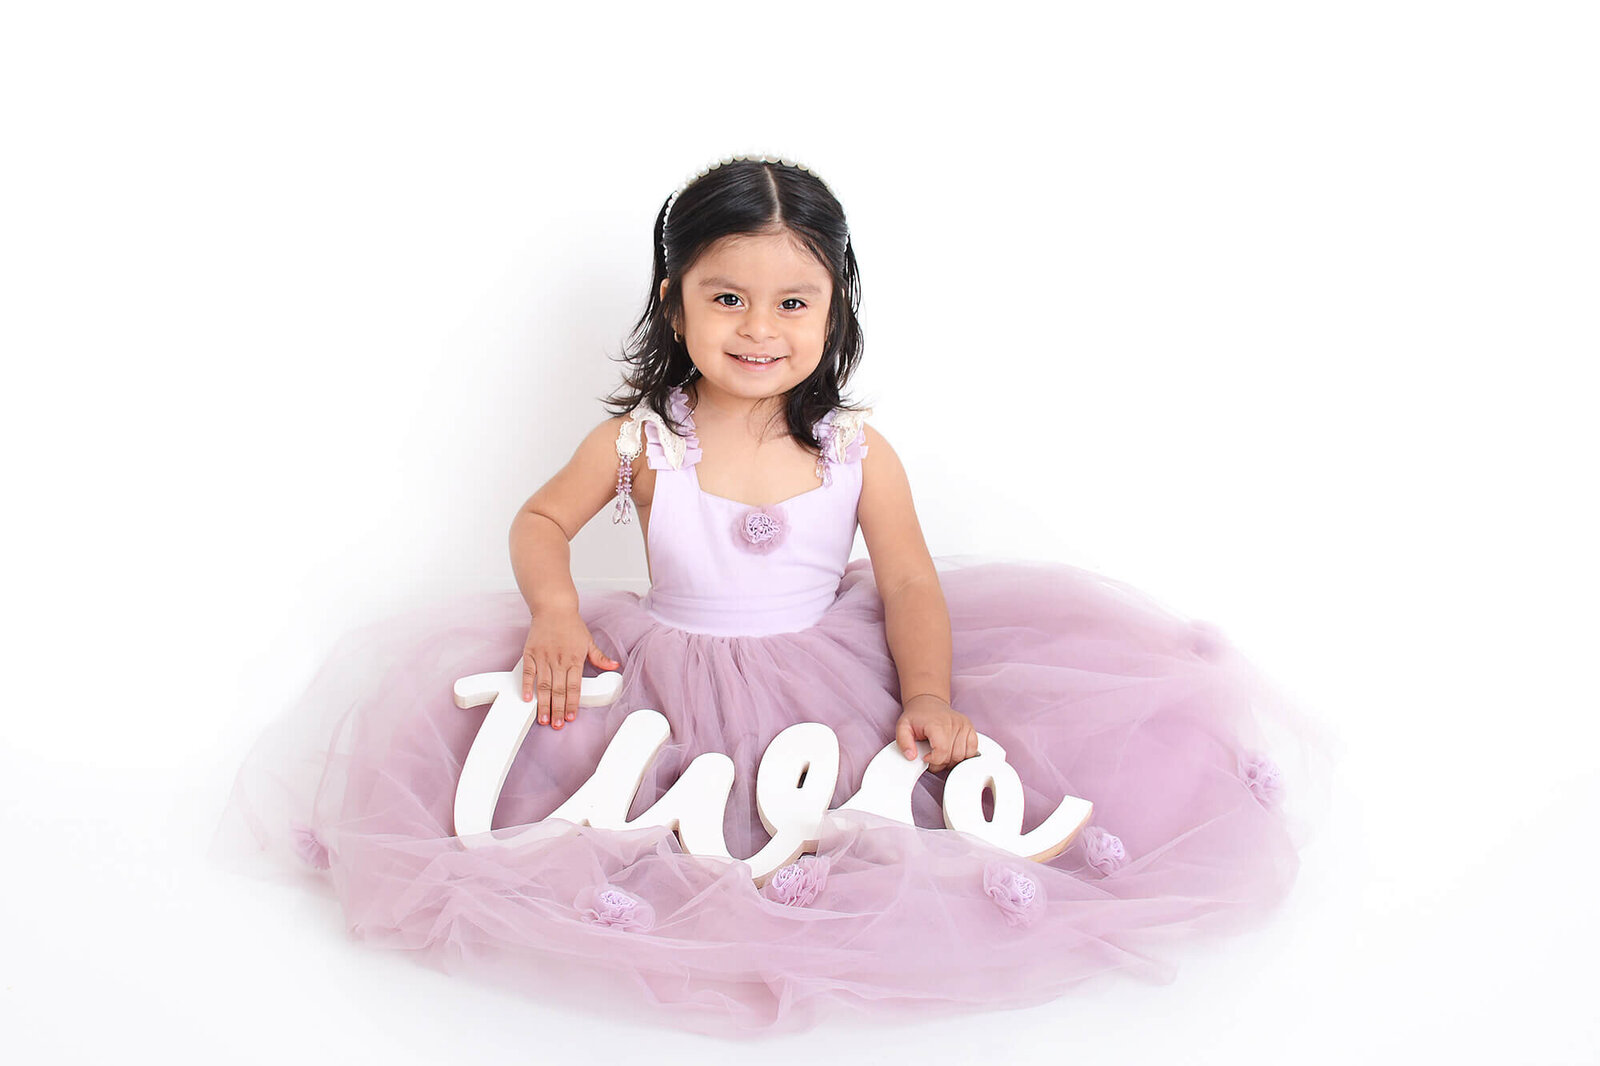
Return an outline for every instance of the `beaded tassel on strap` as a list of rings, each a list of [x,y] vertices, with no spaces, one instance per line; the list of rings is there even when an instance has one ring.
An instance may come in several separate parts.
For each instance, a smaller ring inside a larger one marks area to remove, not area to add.
[[[613,524],[621,523],[626,524],[630,521],[633,508],[631,496],[632,482],[632,463],[631,458],[624,456],[621,460],[618,473],[615,510],[613,516]]]
[[[634,509],[631,495],[633,474],[632,461],[640,456],[645,451],[641,425],[636,414],[624,422],[616,442],[616,448],[620,461],[617,478],[616,501],[612,524],[629,523]]]

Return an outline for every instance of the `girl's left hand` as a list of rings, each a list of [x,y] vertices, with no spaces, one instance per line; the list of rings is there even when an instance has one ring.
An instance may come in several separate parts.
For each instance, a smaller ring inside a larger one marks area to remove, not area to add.
[[[903,712],[896,725],[896,740],[908,760],[915,757],[917,740],[927,739],[933,749],[924,758],[931,770],[942,771],[978,753],[977,731],[969,719],[939,697],[929,694],[920,694],[903,704]]]

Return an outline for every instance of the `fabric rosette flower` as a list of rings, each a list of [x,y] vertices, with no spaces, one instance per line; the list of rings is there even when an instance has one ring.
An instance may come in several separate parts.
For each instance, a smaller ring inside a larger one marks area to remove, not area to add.
[[[1283,796],[1284,788],[1282,771],[1274,761],[1260,753],[1248,753],[1240,759],[1239,775],[1259,802],[1270,808],[1276,806]]]
[[[1128,858],[1126,850],[1120,838],[1101,827],[1091,825],[1084,828],[1078,839],[1085,858],[1089,865],[1103,874],[1109,874],[1119,869],[1126,864]]]
[[[328,870],[331,864],[329,851],[313,828],[308,825],[296,822],[291,825],[290,840],[291,846],[298,857],[308,865],[317,870]]]
[[[608,883],[598,888],[585,887],[573,904],[585,921],[595,924],[628,931],[646,931],[654,926],[655,914],[650,904],[631,895],[613,884]]]
[[[744,512],[735,521],[734,535],[737,543],[746,550],[758,554],[764,554],[774,550],[782,544],[787,532],[787,524],[781,511],[774,507],[757,507]]]
[[[1024,927],[1032,923],[1044,904],[1044,894],[1038,882],[1013,868],[999,863],[989,863],[984,867],[983,882],[985,891],[1001,912],[1008,926]]]
[[[814,902],[825,886],[832,862],[826,856],[804,855],[797,861],[780,868],[772,874],[760,891],[761,896],[773,902],[789,906],[808,906]]]

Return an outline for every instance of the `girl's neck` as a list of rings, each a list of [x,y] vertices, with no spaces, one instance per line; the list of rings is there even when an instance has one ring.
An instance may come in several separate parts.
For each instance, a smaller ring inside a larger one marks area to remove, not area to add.
[[[720,425],[743,425],[752,438],[760,442],[775,436],[788,436],[788,430],[783,411],[785,398],[783,394],[771,397],[752,399],[733,395],[714,388],[703,388],[704,378],[698,378],[684,389],[698,428],[709,423]]]

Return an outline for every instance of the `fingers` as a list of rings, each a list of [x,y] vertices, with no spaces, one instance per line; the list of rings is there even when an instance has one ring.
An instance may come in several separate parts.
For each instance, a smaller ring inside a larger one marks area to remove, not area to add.
[[[558,729],[576,719],[582,690],[584,668],[589,662],[602,671],[620,670],[621,663],[601,650],[588,631],[579,615],[556,612],[533,618],[524,648],[521,690],[524,702],[537,700],[536,723]]]
[[[911,724],[908,718],[902,714],[897,723],[895,733],[897,743],[905,757],[909,760],[915,758],[916,752],[916,745]]]
[[[563,721],[568,722],[574,721],[580,702],[582,673],[581,666],[575,665],[568,668],[565,675],[565,692],[560,711],[552,712],[560,715],[555,722],[556,728],[561,728]]]
[[[965,743],[960,726],[953,726],[950,731],[948,739],[944,749],[945,758],[941,770],[949,769],[965,758]]]
[[[951,746],[951,766],[976,755],[977,747],[976,733],[968,723],[957,730]]]
[[[942,721],[929,726],[927,736],[932,749],[924,759],[933,771],[941,771],[947,768],[951,751],[952,729]]]
[[[538,724],[549,724],[553,700],[552,685],[552,675],[547,663],[540,663],[538,667],[538,676],[536,684],[536,690],[538,701]]]
[[[552,714],[556,709],[561,689],[555,687],[557,672],[548,661],[535,658],[531,652],[524,655],[522,693],[524,702],[529,702],[538,694],[537,722],[542,725],[550,723]]]
[[[942,771],[968,758],[975,757],[978,753],[977,731],[968,720],[963,719],[958,725],[948,725],[940,723],[930,726],[928,736],[932,749],[925,759],[930,769],[937,772]]]
[[[552,690],[549,712],[549,723],[556,729],[560,729],[566,720],[569,703],[575,706],[577,702],[577,687],[572,680],[574,671],[569,667],[564,667],[558,664],[551,664]]]
[[[552,727],[559,729],[563,723],[563,719],[567,700],[567,673],[561,666],[552,664],[551,669],[552,691],[549,711],[550,715],[549,721]]]

